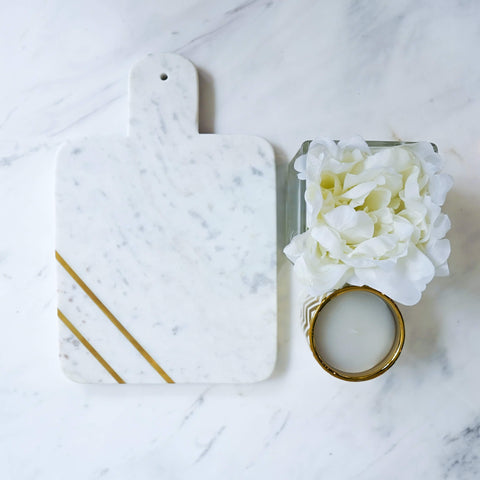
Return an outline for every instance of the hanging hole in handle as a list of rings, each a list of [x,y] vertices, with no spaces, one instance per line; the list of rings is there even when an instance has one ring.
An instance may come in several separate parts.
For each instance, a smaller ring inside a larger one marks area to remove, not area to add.
[[[166,73],[162,73],[160,76],[160,78],[162,81],[166,81],[168,79],[168,75]]]

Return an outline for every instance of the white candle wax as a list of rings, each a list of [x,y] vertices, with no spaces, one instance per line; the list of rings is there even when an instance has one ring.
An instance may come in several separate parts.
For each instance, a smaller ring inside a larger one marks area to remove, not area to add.
[[[362,372],[376,365],[384,359],[389,352],[395,340],[396,328],[394,318],[388,305],[379,297],[374,294],[362,291],[350,291],[335,297],[323,307],[318,316],[313,331],[314,341],[317,352],[322,359],[332,367],[345,372],[354,373]]]

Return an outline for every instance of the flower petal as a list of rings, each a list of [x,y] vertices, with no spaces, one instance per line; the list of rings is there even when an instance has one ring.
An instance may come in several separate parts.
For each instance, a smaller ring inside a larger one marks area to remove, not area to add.
[[[420,194],[419,190],[418,179],[420,171],[418,167],[414,166],[412,170],[405,183],[404,192],[404,199],[406,203],[410,200],[416,200],[420,198]]]
[[[319,297],[334,289],[342,287],[346,282],[350,268],[346,265],[341,263],[331,264],[326,263],[319,268],[317,273],[311,283],[311,289],[310,293]]]
[[[345,243],[337,232],[325,225],[322,225],[314,227],[311,230],[312,239],[313,237],[323,249],[329,253],[332,257],[336,259],[340,258],[343,254],[344,248]]]
[[[405,305],[413,305],[419,301],[427,283],[431,281],[435,272],[435,268],[428,258],[414,246],[410,245],[408,256],[403,257],[399,260],[394,268],[355,269],[356,277],[359,281],[380,291],[396,301]]]
[[[423,158],[435,154],[435,152],[431,143],[427,142],[417,142],[413,144],[407,144],[403,145],[403,148],[412,152],[418,157]]]
[[[447,174],[438,174],[433,176],[430,180],[430,185],[429,189],[432,200],[436,204],[441,206],[444,202],[448,191],[452,188],[453,184],[453,180],[451,176]]]
[[[354,173],[348,173],[345,175],[344,182],[343,186],[345,191],[348,190],[356,185],[367,182],[371,181],[375,181],[379,175],[382,175],[383,170],[379,169],[371,169],[369,170],[365,170],[361,172],[353,174]]]
[[[371,152],[370,148],[363,138],[360,136],[354,136],[347,140],[343,140],[338,143],[339,149],[348,150],[353,150],[357,149],[369,155]]]
[[[434,222],[431,234],[431,238],[440,239],[444,237],[451,227],[451,223],[449,218],[446,214],[440,213]]]
[[[439,240],[433,239],[428,243],[426,249],[426,253],[431,260],[435,266],[439,266],[446,262],[450,254],[451,250],[450,243],[448,239],[444,238]]]
[[[433,279],[435,272],[434,266],[430,259],[415,246],[411,245],[409,248],[408,255],[399,260],[399,266],[405,268],[405,273],[409,280],[414,283],[423,291],[427,283]]]
[[[397,269],[391,269],[385,270],[380,268],[358,269],[355,269],[355,277],[348,281],[354,285],[367,285],[383,293],[395,301],[405,305],[413,305],[419,301],[421,297],[421,292],[417,289],[413,283],[407,281]]]
[[[294,236],[291,240],[289,244],[285,247],[283,251],[289,260],[294,264],[300,256],[304,253],[307,247],[307,241],[310,236],[310,232],[304,232],[304,233]]]
[[[320,137],[313,140],[310,144],[309,149],[309,153],[312,152],[312,153],[325,152],[331,156],[335,158],[338,156],[339,150],[338,146],[336,142],[326,137]]]
[[[355,186],[350,189],[342,194],[342,197],[348,199],[353,199],[364,198],[377,186],[377,182],[366,182]]]
[[[388,206],[391,200],[392,195],[390,191],[385,188],[379,187],[370,192],[366,198],[364,204],[366,208],[370,211],[376,211]]]
[[[362,211],[357,211],[350,206],[344,205],[336,208],[324,214],[324,218],[328,225],[340,233],[342,238],[349,244],[355,244],[371,238],[374,232],[374,225],[372,220],[368,214]]]
[[[305,199],[306,203],[310,206],[314,215],[318,214],[322,208],[324,201],[321,186],[315,183],[310,183],[305,192]]]
[[[405,241],[409,239],[414,231],[414,227],[411,223],[400,216],[396,216],[392,223],[393,225],[393,234],[397,237],[398,241]]]
[[[446,261],[445,263],[437,267],[436,268],[436,276],[443,277],[448,276],[449,274],[449,269],[448,264]]]
[[[305,154],[298,156],[294,163],[294,169],[298,172],[297,177],[302,180],[306,180],[306,161],[307,157]]]
[[[365,170],[373,168],[390,168],[394,171],[400,173],[406,171],[411,168],[413,154],[402,146],[383,149],[372,155],[365,160],[364,165]]]
[[[394,236],[390,235],[382,235],[377,237],[369,239],[359,244],[351,254],[361,256],[372,258],[379,258],[384,256],[388,252],[392,250],[397,244],[397,240]]]

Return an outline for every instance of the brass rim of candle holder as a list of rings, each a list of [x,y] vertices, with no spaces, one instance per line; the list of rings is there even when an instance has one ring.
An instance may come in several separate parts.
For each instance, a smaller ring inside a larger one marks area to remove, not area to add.
[[[322,367],[327,372],[337,378],[347,381],[355,382],[369,380],[377,377],[387,371],[395,362],[398,358],[403,348],[405,337],[405,328],[402,315],[397,305],[388,297],[375,289],[365,286],[347,286],[333,292],[322,300],[319,305],[313,313],[308,333],[310,347],[315,358]],[[340,295],[352,291],[362,291],[371,293],[382,299],[390,309],[395,323],[395,328],[396,334],[391,348],[385,358],[373,367],[364,371],[352,373],[343,371],[335,368],[328,364],[319,354],[316,348],[313,334],[316,322],[323,307],[333,299]]]

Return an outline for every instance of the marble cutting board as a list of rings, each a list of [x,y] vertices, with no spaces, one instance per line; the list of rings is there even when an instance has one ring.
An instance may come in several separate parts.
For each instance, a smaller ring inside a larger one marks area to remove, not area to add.
[[[74,381],[89,383],[227,383],[260,381],[270,375],[276,358],[276,228],[274,156],[272,148],[265,140],[253,136],[198,134],[198,80],[194,65],[175,54],[155,54],[133,66],[130,77],[130,111],[128,136],[115,138],[86,138],[64,145],[58,153],[56,188],[58,296],[61,365],[66,375]]]

